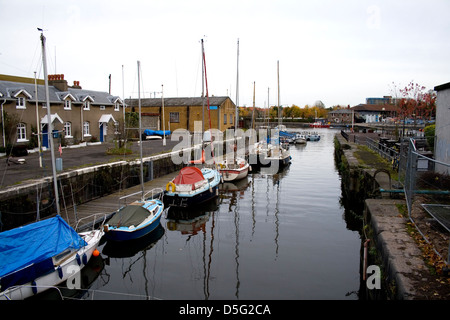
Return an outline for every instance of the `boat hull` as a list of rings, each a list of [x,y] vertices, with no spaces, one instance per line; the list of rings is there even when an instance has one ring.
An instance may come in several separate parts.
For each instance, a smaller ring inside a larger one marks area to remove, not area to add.
[[[161,215],[160,213],[159,217],[152,222],[145,226],[139,228],[133,229],[116,229],[108,230],[105,234],[105,238],[109,241],[117,241],[115,242],[123,241],[127,241],[137,239],[142,237],[148,234],[158,227],[160,223]]]
[[[239,180],[245,178],[248,174],[249,169],[249,165],[248,164],[244,167],[239,169],[221,169],[220,171],[222,175],[224,181],[232,181]]]
[[[87,245],[72,255],[52,271],[39,277],[32,281],[22,285],[11,287],[0,293],[0,300],[22,300],[30,297],[34,295],[45,291],[59,284],[72,279],[75,279],[75,277],[88,262],[99,243],[101,238],[104,234],[103,230],[95,230],[90,232],[84,233],[86,237],[89,236],[89,240],[85,238]]]
[[[193,194],[188,194],[168,192],[164,195],[164,203],[166,206],[185,207],[191,207],[203,203],[212,199],[218,196],[218,184],[201,192]]]

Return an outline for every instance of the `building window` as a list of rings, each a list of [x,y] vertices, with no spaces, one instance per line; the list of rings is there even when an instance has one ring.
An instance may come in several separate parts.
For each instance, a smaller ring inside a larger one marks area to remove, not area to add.
[[[114,107],[114,111],[120,111],[120,104],[117,102],[116,102]]]
[[[90,101],[85,101],[83,106],[83,110],[90,110]]]
[[[17,142],[20,142],[27,141],[26,136],[26,125],[24,123],[21,123],[17,124]]]
[[[100,110],[105,110],[105,106],[103,105],[101,105],[100,108]]]
[[[26,107],[26,101],[24,97],[18,97],[17,101],[16,108],[21,109],[25,109]]]
[[[224,124],[227,124],[227,116],[228,115],[224,114]]]
[[[179,112],[170,112],[170,122],[173,123],[177,123],[181,122],[179,120]]]
[[[230,119],[229,123],[232,124],[233,124],[233,114],[230,114]]]
[[[90,136],[90,123],[87,121],[86,120],[83,124],[83,136]]]
[[[65,100],[64,103],[64,109],[67,110],[71,110],[71,100]]]
[[[65,122],[64,125],[64,134],[65,138],[72,138],[72,126],[71,122]]]

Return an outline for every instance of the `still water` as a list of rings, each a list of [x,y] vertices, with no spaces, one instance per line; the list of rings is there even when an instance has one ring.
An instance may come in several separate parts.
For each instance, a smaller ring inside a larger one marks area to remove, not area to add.
[[[247,179],[234,184],[230,183],[223,184],[218,198],[207,206],[192,212],[170,210],[161,220],[161,227],[141,242],[122,248],[112,247],[107,243],[102,244],[99,249],[102,264],[95,269],[97,273],[91,280],[89,291],[83,291],[83,298],[88,299],[240,299],[358,299],[357,292],[360,286],[359,267],[361,242],[358,231],[351,229],[345,219],[344,209],[340,203],[341,193],[341,180],[334,161],[334,136],[338,131],[327,129],[317,129],[321,136],[320,141],[290,147],[292,159],[291,165],[278,174],[266,175],[259,172],[251,172]]]

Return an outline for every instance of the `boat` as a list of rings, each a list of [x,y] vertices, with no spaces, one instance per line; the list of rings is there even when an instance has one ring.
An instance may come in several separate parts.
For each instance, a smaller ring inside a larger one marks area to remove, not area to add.
[[[163,199],[164,205],[168,206],[185,207],[191,207],[207,201],[217,196],[218,196],[218,187],[221,182],[222,177],[219,171],[211,168],[204,168],[200,169],[194,166],[188,166],[183,168],[182,168],[176,177],[167,183],[165,193]]]
[[[238,158],[232,159],[226,159],[218,164],[220,173],[221,173],[224,181],[234,181],[239,180],[245,178],[248,174],[250,167],[249,163],[243,158]]]
[[[303,134],[299,133],[295,133],[294,140],[294,144],[306,144],[307,142],[307,137]]]
[[[54,217],[36,222],[0,233],[0,300],[18,300],[27,298],[56,286],[61,283],[75,278],[90,259],[92,255],[99,255],[97,247],[104,233],[100,228],[78,233],[63,220],[59,214]]]
[[[310,133],[307,133],[306,136],[307,141],[319,141],[320,139],[320,135],[318,133],[314,132]]]
[[[250,166],[245,157],[237,157],[237,130],[235,131],[235,135],[234,139],[235,147],[233,153],[233,157],[225,158],[218,163],[219,170],[222,175],[224,181],[233,181],[242,179],[246,177],[250,169]],[[235,119],[236,129],[237,129],[238,119],[239,92],[238,87],[239,78],[237,75],[236,94]],[[238,41],[238,51],[237,49],[238,63],[239,61],[239,39]],[[253,112],[255,109],[255,102],[253,102]],[[237,72],[238,76],[239,74],[238,70]],[[253,119],[251,123],[254,123]]]
[[[329,122],[328,124],[323,122],[318,121],[316,122],[315,122],[311,124],[310,125],[311,128],[329,128],[330,126]]]
[[[145,199],[145,195],[140,199],[118,209],[116,213],[108,220],[104,226],[105,234],[105,239],[112,241],[127,241],[140,238],[150,233],[160,225],[160,221],[164,208],[164,204],[161,198],[163,194],[163,189],[152,189],[147,194],[151,192],[153,195],[149,198]],[[159,198],[154,198],[154,193],[157,193]]]
[[[146,129],[143,131],[142,138],[146,140],[150,140],[161,139],[166,136],[170,136],[171,135],[171,131],[169,130],[156,130]]]
[[[140,134],[140,170],[141,192],[141,198],[127,205],[122,207],[112,216],[104,227],[105,231],[105,236],[108,240],[115,241],[127,241],[137,239],[142,237],[153,231],[160,223],[161,216],[164,209],[164,205],[161,199],[164,193],[162,189],[156,188],[144,193],[144,185],[142,151],[142,135]],[[140,85],[138,85],[139,115],[139,134],[142,129],[141,120],[141,112]],[[138,82],[140,82],[140,63],[138,60]],[[132,194],[121,198],[121,199],[134,195]],[[151,192],[151,197],[145,197]]]

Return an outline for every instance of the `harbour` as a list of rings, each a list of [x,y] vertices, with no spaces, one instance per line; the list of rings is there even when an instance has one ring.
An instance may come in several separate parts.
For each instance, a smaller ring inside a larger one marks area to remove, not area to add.
[[[335,165],[333,139],[338,130],[320,129],[321,139],[304,145],[291,145],[290,150],[293,159],[291,164],[278,173],[270,175],[259,172],[251,172],[243,181],[223,183],[219,188],[219,197],[192,211],[169,209],[161,218],[161,226],[144,239],[124,248],[115,248],[106,241],[99,245],[100,257],[92,257],[96,277],[79,292],[80,299],[159,299],[166,300],[267,299],[271,300],[300,299],[357,299],[360,285],[360,250],[361,242],[357,226],[351,221],[347,221],[345,211],[340,202],[341,192],[341,180]],[[166,182],[177,173],[173,173],[146,183],[145,188],[164,187]],[[92,207],[98,199],[85,204]],[[87,267],[85,272],[93,272]],[[83,210],[83,204],[77,210]]]

